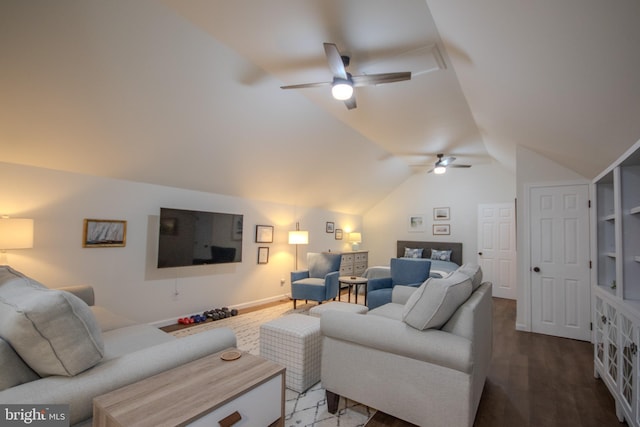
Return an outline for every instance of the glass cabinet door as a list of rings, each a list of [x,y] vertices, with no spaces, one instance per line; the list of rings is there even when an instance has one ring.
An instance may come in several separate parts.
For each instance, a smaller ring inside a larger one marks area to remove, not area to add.
[[[607,324],[606,327],[606,369],[607,375],[614,386],[618,383],[618,328],[617,324],[618,320],[618,313],[616,308],[609,304],[605,303],[606,317]]]
[[[636,360],[637,346],[635,342],[636,329],[634,324],[631,319],[620,312],[620,334],[621,344],[620,365],[621,369],[620,386],[620,393],[625,412],[627,412],[628,416],[632,414],[634,402],[634,384],[636,373]]]
[[[596,363],[603,369],[605,365],[605,334],[606,318],[604,308],[604,300],[596,295],[595,300],[595,343],[594,354]]]

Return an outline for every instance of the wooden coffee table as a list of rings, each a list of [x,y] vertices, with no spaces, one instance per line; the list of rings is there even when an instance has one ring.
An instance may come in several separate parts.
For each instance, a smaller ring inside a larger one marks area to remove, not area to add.
[[[93,426],[101,427],[122,426],[130,427],[135,426],[231,426],[242,419],[247,420],[245,425],[268,426],[284,426],[285,368],[260,357],[242,351],[239,359],[228,361],[222,360],[220,356],[232,354],[237,349],[227,349],[161,373],[98,397],[93,400]]]

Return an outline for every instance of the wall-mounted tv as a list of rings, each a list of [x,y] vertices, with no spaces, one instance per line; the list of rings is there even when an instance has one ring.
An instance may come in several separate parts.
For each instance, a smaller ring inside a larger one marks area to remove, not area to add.
[[[163,268],[210,264],[231,263],[242,262],[243,215],[167,208],[160,208],[157,268]]]

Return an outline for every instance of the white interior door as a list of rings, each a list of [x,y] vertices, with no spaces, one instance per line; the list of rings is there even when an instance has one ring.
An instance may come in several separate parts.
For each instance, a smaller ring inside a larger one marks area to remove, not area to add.
[[[532,331],[563,337],[590,341],[590,273],[589,269],[590,251],[588,197],[588,185],[566,185],[562,186],[536,187],[531,189],[529,206],[531,241],[531,259],[530,272]]]
[[[481,267],[483,272],[483,281],[492,282],[493,286],[492,292],[494,297],[516,299],[516,251],[515,228],[515,209],[513,203],[498,203],[496,204],[480,204],[478,208],[478,263]]]

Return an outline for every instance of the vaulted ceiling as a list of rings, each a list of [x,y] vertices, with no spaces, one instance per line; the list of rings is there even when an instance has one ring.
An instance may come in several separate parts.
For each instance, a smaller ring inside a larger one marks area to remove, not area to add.
[[[634,0],[579,0],[520,2],[505,0],[464,1],[460,0],[231,0],[114,0],[107,2],[72,0],[3,0],[0,4],[0,161],[361,214],[410,176],[432,168],[437,152],[456,156],[461,163],[477,164],[497,162],[514,171],[516,145],[523,145],[591,179],[640,138],[640,3]],[[327,87],[282,91],[282,85],[331,80],[322,42],[331,42],[352,59],[348,70],[355,74],[412,71],[411,81],[356,88],[357,109],[351,110],[332,98]]]

